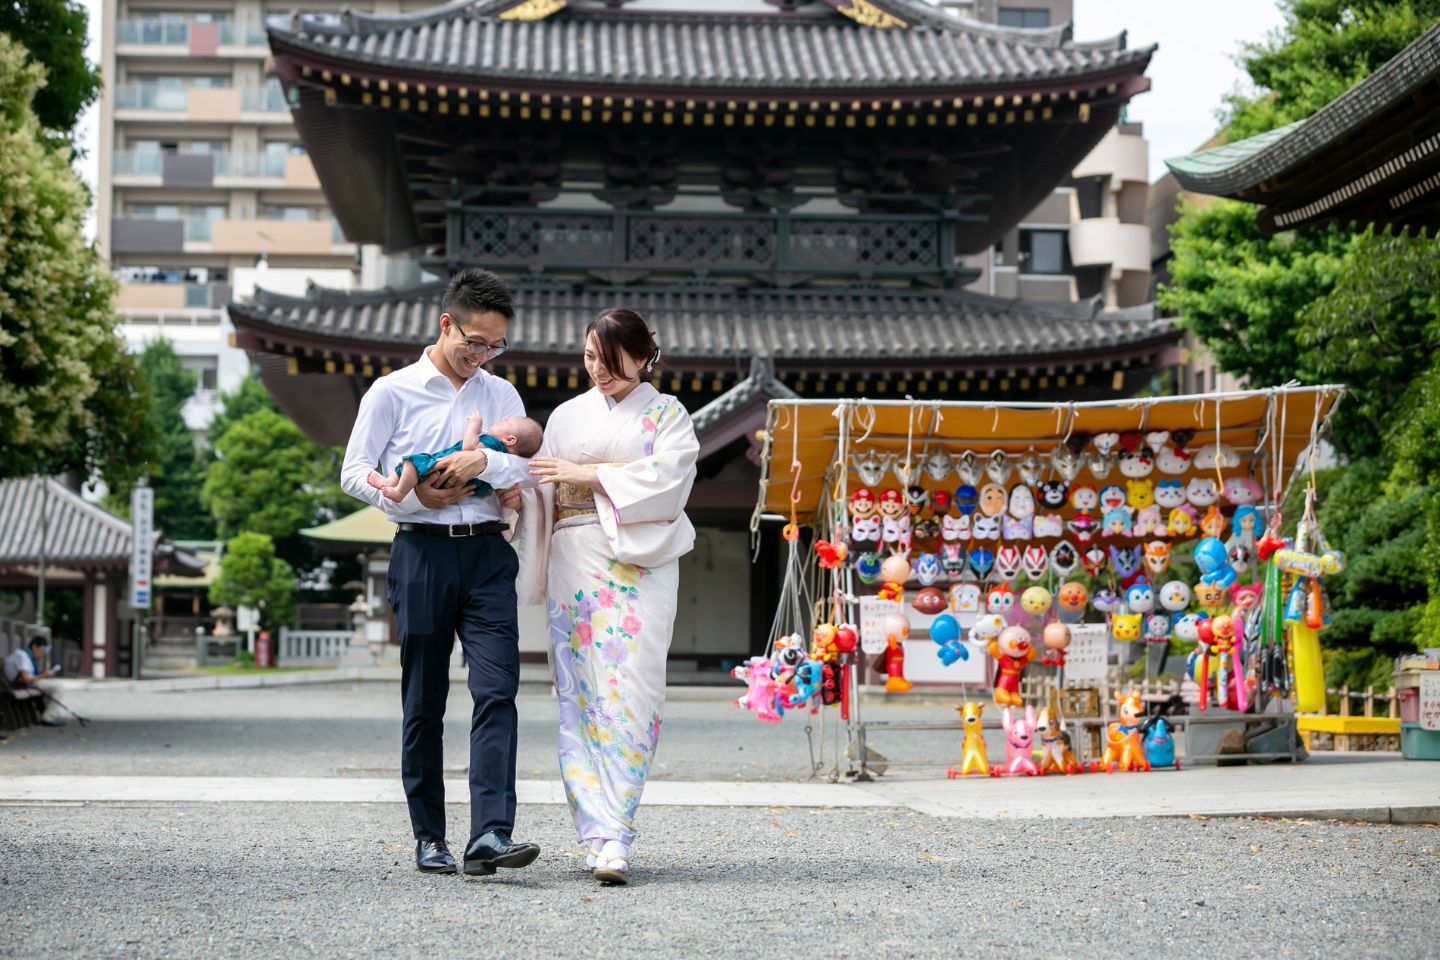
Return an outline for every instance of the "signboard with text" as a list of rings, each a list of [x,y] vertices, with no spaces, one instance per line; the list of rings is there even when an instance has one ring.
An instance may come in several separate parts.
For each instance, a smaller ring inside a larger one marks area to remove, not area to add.
[[[1109,643],[1109,630],[1106,624],[1076,624],[1070,626],[1071,642],[1065,651],[1066,661],[1063,677],[1067,680],[1104,680],[1107,674]]]
[[[130,571],[130,607],[137,609],[147,609],[151,606],[152,592],[153,541],[153,513],[154,489],[144,485],[136,487],[132,493],[131,520],[133,538]]]
[[[1422,729],[1440,731],[1440,672],[1431,671],[1425,673],[1420,677],[1419,696],[1419,724]]]

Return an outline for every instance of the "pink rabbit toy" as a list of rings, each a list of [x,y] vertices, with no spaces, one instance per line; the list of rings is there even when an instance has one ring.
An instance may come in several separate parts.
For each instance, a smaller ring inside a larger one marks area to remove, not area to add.
[[[762,721],[776,723],[782,722],[782,714],[777,708],[777,699],[788,692],[787,685],[772,677],[772,662],[766,657],[752,657],[732,670],[732,676],[747,683],[749,687],[745,695],[735,701],[738,707],[751,710]]]
[[[1033,706],[1026,706],[1024,718],[1013,720],[1010,707],[1006,707],[1002,713],[1002,725],[1006,736],[1004,773],[1013,776],[1023,775],[1038,776],[1040,772],[1032,757],[1033,734],[1036,727],[1036,717]]]

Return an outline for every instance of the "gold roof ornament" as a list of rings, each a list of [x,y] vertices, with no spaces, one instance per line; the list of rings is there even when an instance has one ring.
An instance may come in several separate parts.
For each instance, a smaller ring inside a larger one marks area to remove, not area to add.
[[[869,0],[850,0],[849,5],[838,5],[834,8],[842,14],[854,20],[861,25],[878,29],[905,28],[910,24],[877,6]]]
[[[541,20],[563,9],[567,4],[567,0],[525,0],[499,14],[500,20],[513,21],[536,21]]]

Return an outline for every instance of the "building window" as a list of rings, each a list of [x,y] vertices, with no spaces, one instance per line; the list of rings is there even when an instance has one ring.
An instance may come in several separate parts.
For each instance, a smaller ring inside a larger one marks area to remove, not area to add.
[[[181,367],[196,373],[196,393],[212,393],[217,389],[218,379],[218,361],[217,357],[194,356],[196,357],[181,357]]]
[[[1032,9],[1001,6],[998,13],[998,24],[1005,27],[1028,28],[1043,28],[1049,26],[1049,9]]]
[[[1066,274],[1071,271],[1068,255],[1067,230],[1020,230],[1020,255],[1023,274]]]

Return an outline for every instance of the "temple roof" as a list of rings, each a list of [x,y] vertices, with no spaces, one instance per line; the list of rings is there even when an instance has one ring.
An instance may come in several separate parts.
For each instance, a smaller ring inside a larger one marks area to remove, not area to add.
[[[639,93],[681,90],[776,94],[797,92],[877,90],[885,98],[913,93],[989,91],[1015,86],[1050,89],[1075,81],[1142,70],[1154,48],[1126,49],[1124,35],[1094,43],[1073,43],[1067,26],[1034,30],[998,27],[945,14],[918,0],[890,0],[881,4],[809,3],[791,11],[728,13],[703,10],[648,12],[572,4],[538,20],[512,19],[515,3],[459,1],[397,17],[347,11],[338,23],[304,16],[272,21],[267,27],[277,54],[292,52],[334,65],[363,65],[394,73],[502,83],[627,88]],[[896,22],[890,30],[868,25],[855,7],[881,6]]]
[[[692,413],[692,423],[701,443],[700,458],[705,458],[740,436],[763,425],[769,400],[797,400],[799,395],[778,379],[771,358],[758,356],[752,358],[748,376],[710,402]]]
[[[132,555],[133,529],[130,523],[91,503],[62,483],[50,478],[30,477],[0,481],[0,566],[34,566],[40,561],[42,512],[46,521],[44,551],[46,563],[59,567],[82,569],[128,567]],[[160,531],[153,534],[156,566],[199,573],[205,566],[201,560],[165,541]]]
[[[644,314],[657,327],[666,359],[681,365],[763,356],[779,361],[819,362],[843,368],[869,366],[900,370],[927,364],[987,365],[1013,358],[1066,357],[1173,341],[1179,336],[1171,320],[1156,316],[1152,305],[1105,312],[1098,301],[1049,304],[997,298],[964,291],[802,290],[595,288],[516,288],[517,318],[510,327],[508,361],[574,355],[591,318],[620,301]],[[443,287],[439,282],[406,289],[350,292],[314,288],[303,298],[258,291],[254,300],[229,305],[236,329],[296,337],[307,343],[410,362],[422,346],[433,341]]]
[[[1382,67],[1306,119],[1247,139],[1165,161],[1184,189],[1192,192],[1247,200],[1266,205],[1259,219],[1263,230],[1271,231],[1337,220],[1380,223],[1434,223],[1438,214],[1436,197],[1440,195],[1440,40],[1438,23]]]

